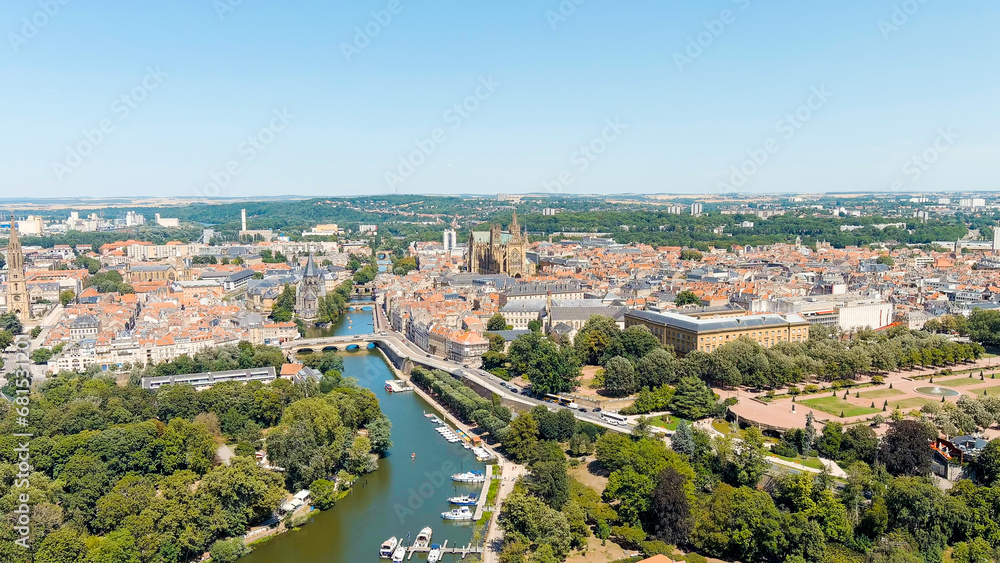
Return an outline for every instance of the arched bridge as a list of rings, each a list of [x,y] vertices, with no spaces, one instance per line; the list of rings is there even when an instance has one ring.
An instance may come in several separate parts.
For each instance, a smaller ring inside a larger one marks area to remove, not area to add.
[[[283,344],[282,348],[293,353],[303,353],[333,351],[354,351],[364,349],[374,349],[381,338],[374,334],[363,334],[361,335],[353,335],[295,340]]]

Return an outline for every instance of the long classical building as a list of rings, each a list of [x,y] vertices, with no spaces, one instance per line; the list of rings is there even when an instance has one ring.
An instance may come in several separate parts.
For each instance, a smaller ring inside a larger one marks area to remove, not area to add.
[[[685,354],[694,350],[711,352],[723,345],[742,337],[748,337],[766,348],[780,342],[802,342],[808,339],[809,329],[809,322],[799,315],[794,314],[784,315],[772,314],[750,315],[726,318],[695,318],[680,314],[665,312],[661,313],[639,310],[630,310],[625,313],[625,326],[641,325],[647,327],[660,341],[662,345],[673,347],[678,354]]]
[[[526,231],[522,231],[515,212],[507,231],[502,231],[500,225],[493,225],[489,232],[471,232],[468,243],[467,265],[469,272],[481,274],[506,274],[516,278],[535,273],[535,265],[527,258],[528,237]]]

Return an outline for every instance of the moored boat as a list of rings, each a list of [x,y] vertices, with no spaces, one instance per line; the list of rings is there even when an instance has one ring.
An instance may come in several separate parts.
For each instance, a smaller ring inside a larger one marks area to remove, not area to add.
[[[413,546],[419,548],[425,548],[429,546],[432,535],[432,529],[429,527],[425,527],[420,531],[415,540]]]
[[[447,520],[472,520],[474,516],[473,512],[466,506],[462,506],[462,507],[441,513],[442,517]]]
[[[440,560],[441,554],[441,547],[437,544],[433,544],[427,558],[428,563],[435,563]]]
[[[392,556],[392,561],[395,563],[400,563],[405,560],[406,554],[406,547],[402,546],[397,547]]]
[[[452,480],[457,482],[472,483],[483,483],[485,480],[485,474],[481,471],[471,471],[463,473],[455,474],[452,476]]]
[[[387,540],[383,542],[380,548],[379,553],[380,558],[386,559],[391,558],[399,542],[398,538],[392,537]]]
[[[464,495],[449,498],[448,502],[452,504],[466,506],[472,506],[477,504],[478,500],[478,496],[474,494]]]

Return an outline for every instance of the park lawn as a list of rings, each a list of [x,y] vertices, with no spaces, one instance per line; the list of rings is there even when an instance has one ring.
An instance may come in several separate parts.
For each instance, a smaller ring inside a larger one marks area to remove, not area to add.
[[[982,380],[981,381],[977,373],[973,378],[965,377],[935,380],[933,384],[928,382],[928,385],[947,387],[957,387],[979,385],[985,385],[987,380]]]
[[[977,395],[996,395],[1000,394],[1000,385],[993,385],[987,387],[972,389]]]
[[[824,467],[817,457],[807,457],[799,456],[793,457],[783,456],[772,453],[768,455],[787,461],[800,464],[807,467],[813,468],[821,471]]]
[[[893,402],[889,402],[889,407],[893,409],[898,408],[902,410],[922,407],[928,404],[940,402],[940,399],[931,399],[919,397],[913,397]]]
[[[650,417],[649,421],[651,425],[666,429],[670,431],[676,431],[678,424],[682,419],[678,417],[665,414],[660,416]],[[664,422],[663,418],[667,418],[668,422]]]
[[[800,403],[812,408],[837,416],[841,416],[842,411],[844,417],[850,417],[869,414],[873,414],[881,411],[877,409],[855,405],[845,400],[838,397],[829,396],[827,397],[817,398],[800,401]]]
[[[860,397],[863,398],[869,399],[886,398],[903,394],[905,394],[899,390],[885,388],[887,389],[881,389],[870,391],[860,393]]]
[[[736,438],[743,439],[746,435],[746,430],[742,428],[738,428],[734,433],[731,423],[723,419],[713,419],[712,426],[714,429],[722,434]],[[764,441],[765,444],[777,444],[778,440],[769,436],[765,436]]]

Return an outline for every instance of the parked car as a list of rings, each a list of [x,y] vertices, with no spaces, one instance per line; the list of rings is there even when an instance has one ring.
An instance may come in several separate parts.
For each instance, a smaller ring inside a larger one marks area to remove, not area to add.
[[[586,408],[582,408],[582,406],[579,410],[579,412],[584,413],[588,412]]]
[[[593,412],[598,413],[596,412],[601,412],[602,409],[599,407],[595,407],[594,409],[593,407]]]

